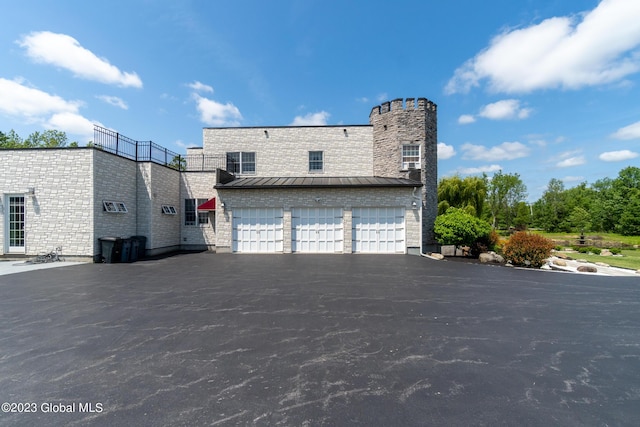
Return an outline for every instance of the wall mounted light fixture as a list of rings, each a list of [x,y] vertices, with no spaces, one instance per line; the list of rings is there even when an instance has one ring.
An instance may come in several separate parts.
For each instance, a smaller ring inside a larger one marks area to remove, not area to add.
[[[265,137],[268,138],[269,138],[269,134],[267,130],[264,130]]]
[[[417,207],[417,203],[418,202],[414,201],[412,203],[412,208],[413,210],[417,210],[418,206]]]
[[[35,196],[35,187],[28,187],[26,193],[27,195],[31,196]]]
[[[347,137],[348,137],[348,133],[346,128],[344,129],[343,130],[344,136]]]

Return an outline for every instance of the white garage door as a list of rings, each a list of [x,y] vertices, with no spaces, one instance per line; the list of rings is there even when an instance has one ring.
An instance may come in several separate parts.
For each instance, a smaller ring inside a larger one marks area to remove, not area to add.
[[[283,210],[276,208],[242,208],[233,210],[233,252],[239,252],[252,253],[283,252]]]
[[[353,251],[361,253],[406,253],[405,238],[405,208],[353,208],[352,226]]]
[[[323,253],[343,252],[343,216],[341,208],[294,208],[292,211],[292,252]]]

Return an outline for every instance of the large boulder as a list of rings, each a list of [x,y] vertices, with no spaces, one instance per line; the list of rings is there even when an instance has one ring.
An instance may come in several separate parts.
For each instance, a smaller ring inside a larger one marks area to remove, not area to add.
[[[578,266],[577,271],[580,272],[595,273],[598,271],[596,267],[592,265],[580,265],[582,266]]]
[[[567,266],[567,262],[565,260],[561,259],[555,259],[554,261],[553,259],[553,264],[557,266],[565,267]]]
[[[501,264],[505,263],[505,262],[504,258],[500,255],[495,253],[496,252],[487,252],[485,253],[481,253],[479,256],[479,261],[482,263],[494,263]]]
[[[608,249],[602,249],[600,255],[603,256],[611,256],[613,255],[611,251]]]

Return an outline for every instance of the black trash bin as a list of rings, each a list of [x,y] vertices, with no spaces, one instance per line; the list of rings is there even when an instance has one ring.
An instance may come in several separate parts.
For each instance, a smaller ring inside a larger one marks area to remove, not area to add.
[[[138,260],[139,256],[139,241],[136,237],[131,237],[130,240],[131,245],[130,254],[130,262],[135,262]]]
[[[117,263],[121,262],[122,252],[122,239],[117,237],[103,237],[98,239],[101,243],[101,257],[104,263]]]
[[[131,238],[129,237],[124,237],[122,238],[121,239],[122,243],[121,260],[122,263],[126,263],[131,262]]]
[[[147,239],[146,236],[138,235],[134,236],[130,238],[138,242],[138,249],[137,257],[138,259],[142,259],[146,257],[146,243]]]

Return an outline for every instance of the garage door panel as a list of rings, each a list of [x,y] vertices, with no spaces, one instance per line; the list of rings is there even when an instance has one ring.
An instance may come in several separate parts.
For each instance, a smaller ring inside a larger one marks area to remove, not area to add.
[[[353,251],[363,253],[405,253],[405,227],[404,208],[396,207],[398,208],[354,208],[352,219],[353,225],[352,229]]]
[[[257,253],[266,252],[282,252],[283,248],[283,214],[282,209],[274,208],[242,208],[233,211],[233,252],[240,252]]]
[[[294,208],[292,211],[292,252],[303,252],[316,253],[327,252],[331,253],[343,251],[343,217],[341,208]]]

